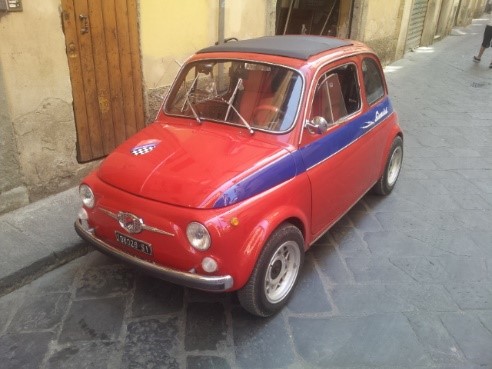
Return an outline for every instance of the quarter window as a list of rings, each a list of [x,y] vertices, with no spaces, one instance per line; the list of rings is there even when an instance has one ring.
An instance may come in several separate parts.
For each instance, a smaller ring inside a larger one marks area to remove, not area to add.
[[[320,79],[317,85],[313,101],[311,117],[320,116],[326,119],[328,123],[334,123],[360,109],[360,98],[355,64],[347,64],[325,73]]]
[[[362,67],[364,84],[365,88],[367,101],[370,104],[372,104],[384,96],[384,91],[383,80],[381,75],[378,66],[374,60],[369,58],[363,59]]]

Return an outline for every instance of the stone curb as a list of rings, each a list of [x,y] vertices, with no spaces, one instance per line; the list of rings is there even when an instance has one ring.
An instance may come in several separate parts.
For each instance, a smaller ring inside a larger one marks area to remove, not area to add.
[[[80,205],[77,188],[75,187],[0,216],[0,297],[29,283],[47,272],[88,253],[92,248],[78,237],[73,227]]]
[[[82,242],[79,244],[72,245],[59,252],[55,252],[39,259],[24,267],[8,275],[0,277],[0,297],[9,293],[33,281],[46,273],[63,265],[92,251],[91,247]]]

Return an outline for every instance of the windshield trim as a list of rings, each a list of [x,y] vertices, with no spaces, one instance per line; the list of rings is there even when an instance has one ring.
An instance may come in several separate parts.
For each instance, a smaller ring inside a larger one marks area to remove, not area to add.
[[[171,95],[171,91],[173,87],[178,81],[187,65],[197,62],[216,61],[214,62],[227,61],[233,61],[248,62],[280,67],[290,70],[300,76],[301,80],[301,91],[297,108],[296,109],[296,113],[289,128],[286,130],[280,132],[254,127],[252,127],[252,130],[275,135],[284,135],[291,132],[296,127],[296,123],[301,113],[301,107],[304,100],[306,82],[304,74],[300,70],[284,64],[264,61],[260,61],[248,58],[232,58],[216,57],[218,58],[209,57],[207,58],[203,58],[191,60],[188,61],[182,65],[173,82],[170,87],[161,109],[164,114],[169,116],[197,120],[193,116],[169,113],[166,109]],[[221,120],[200,117],[201,123],[206,122],[212,122],[222,124],[248,129],[244,124],[234,123]]]

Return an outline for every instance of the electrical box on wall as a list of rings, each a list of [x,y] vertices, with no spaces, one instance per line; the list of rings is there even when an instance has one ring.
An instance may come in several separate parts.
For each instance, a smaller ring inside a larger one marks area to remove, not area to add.
[[[22,0],[0,0],[0,12],[18,12],[23,10],[22,7]]]

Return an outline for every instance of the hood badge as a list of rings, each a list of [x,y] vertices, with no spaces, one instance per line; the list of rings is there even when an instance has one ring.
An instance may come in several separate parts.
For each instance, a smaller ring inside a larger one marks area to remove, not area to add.
[[[143,220],[140,218],[130,213],[120,211],[117,215],[117,219],[121,227],[128,232],[134,234],[140,233],[142,231],[143,225]]]
[[[130,233],[139,233],[144,230],[168,236],[174,236],[174,234],[145,224],[142,219],[130,213],[121,211],[115,213],[111,211],[101,207],[99,207],[99,210],[113,219],[117,220],[121,227],[126,230]],[[130,226],[133,232],[126,228]]]
[[[161,142],[158,140],[145,140],[147,141],[142,141],[135,146],[131,150],[131,154],[135,156],[143,155],[148,153],[155,149],[158,145]]]

